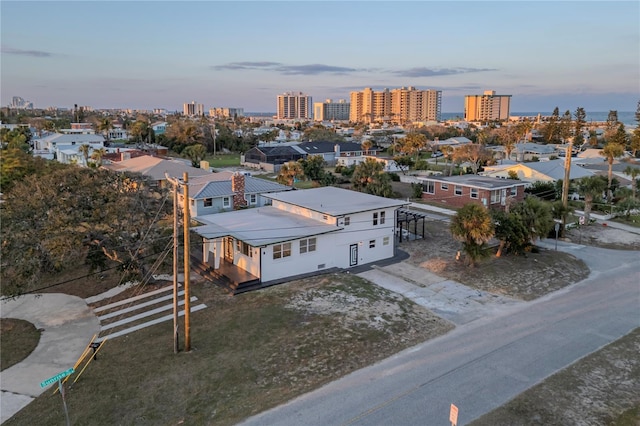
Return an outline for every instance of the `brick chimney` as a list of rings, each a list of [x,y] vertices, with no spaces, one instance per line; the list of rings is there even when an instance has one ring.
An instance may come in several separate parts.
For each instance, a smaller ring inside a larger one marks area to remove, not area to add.
[[[240,209],[246,207],[247,203],[244,197],[245,195],[245,175],[239,172],[235,172],[232,176],[231,182],[233,194],[233,206],[234,210]]]

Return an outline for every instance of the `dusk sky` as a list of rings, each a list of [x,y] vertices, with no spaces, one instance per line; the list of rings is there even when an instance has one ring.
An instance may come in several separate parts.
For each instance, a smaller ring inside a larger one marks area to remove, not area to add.
[[[413,1],[409,2],[259,1],[117,1],[105,2],[83,1],[1,1],[1,105],[10,105],[12,96],[21,96],[39,108],[54,106],[72,108],[74,104],[103,108],[118,108],[182,110],[182,103],[196,101],[210,107],[241,107],[247,112],[275,112],[277,95],[291,90],[312,96],[314,101],[349,99],[349,92],[369,87],[376,90],[406,86],[442,90],[442,112],[463,112],[465,95],[494,89],[497,94],[512,95],[511,110],[515,112],[551,112],[557,105],[561,112],[583,107],[588,111],[635,111],[640,97],[640,2],[582,1],[558,2]]]

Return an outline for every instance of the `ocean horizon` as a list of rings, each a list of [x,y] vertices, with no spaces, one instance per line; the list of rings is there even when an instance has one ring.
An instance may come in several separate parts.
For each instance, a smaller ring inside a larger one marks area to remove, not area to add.
[[[637,126],[635,115],[635,111],[618,111],[618,120],[628,127],[633,127]],[[610,111],[600,111],[596,112],[586,112],[586,123],[597,122],[606,122],[609,112]],[[539,114],[542,116],[551,116],[553,111],[545,112],[539,112],[511,112],[510,116],[521,116],[534,117]],[[443,112],[441,115],[442,120],[449,120],[457,118],[461,119],[465,114],[462,112]],[[262,117],[271,117],[277,114],[274,112],[246,112],[245,116]]]

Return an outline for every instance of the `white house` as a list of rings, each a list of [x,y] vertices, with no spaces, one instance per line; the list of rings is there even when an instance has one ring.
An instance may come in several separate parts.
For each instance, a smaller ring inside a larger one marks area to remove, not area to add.
[[[271,206],[194,217],[201,225],[193,230],[203,238],[202,258],[193,262],[200,274],[222,284],[236,293],[288,281],[295,277],[346,269],[390,258],[395,255],[395,239],[396,210],[408,203],[399,200],[389,199],[334,187],[319,188],[275,193],[264,195],[272,201]]]
[[[358,165],[364,162],[368,159],[372,159],[382,164],[384,172],[398,172],[402,171],[402,168],[398,166],[394,160],[390,158],[379,157],[373,156],[362,155],[355,157],[337,157],[337,164],[348,167],[352,165]]]
[[[85,145],[90,145],[89,157],[92,151],[104,147],[104,137],[101,135],[85,133],[68,133],[64,134],[58,133],[51,133],[41,138],[33,139],[34,156],[39,156],[48,159],[55,159],[59,162],[69,164],[71,163],[80,164],[85,164],[84,156],[79,151],[80,146]]]

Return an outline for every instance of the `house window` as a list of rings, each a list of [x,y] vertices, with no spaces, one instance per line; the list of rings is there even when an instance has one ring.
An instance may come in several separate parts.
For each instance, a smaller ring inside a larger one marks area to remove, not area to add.
[[[277,244],[273,246],[273,259],[278,259],[291,256],[291,243],[284,243],[282,244]]]
[[[211,207],[213,205],[213,201],[212,198],[205,198],[204,201],[204,207]]]
[[[448,183],[444,183],[444,182],[439,186],[441,186],[441,190],[448,191]]]
[[[250,194],[249,199],[249,203],[250,205],[254,205],[257,204],[257,195],[255,194]]]
[[[375,240],[370,240],[369,243],[369,248],[375,248]]]
[[[344,218],[344,225],[346,226],[350,225],[350,218],[351,217],[347,216],[345,217]]]
[[[471,188],[470,191],[470,198],[475,199],[479,198],[478,197],[478,189],[476,188]]]
[[[373,224],[374,226],[378,225],[378,212],[374,212],[373,215]]]
[[[250,245],[245,242],[238,240],[236,240],[237,247],[237,251],[247,256],[251,256],[251,254]]]
[[[380,224],[384,224],[385,222],[385,212],[383,211],[381,212],[380,213]]]
[[[461,196],[462,194],[462,187],[458,185],[457,184],[454,188],[454,194],[457,196]]]
[[[386,237],[384,237],[383,240],[383,245],[389,245],[390,239],[388,236]]]
[[[425,181],[423,185],[423,191],[429,194],[435,194],[435,183],[432,181]]]
[[[193,206],[195,205],[195,200],[193,199],[190,200],[190,205]]]
[[[513,186],[515,187],[511,187],[511,196],[516,196],[517,194],[517,187]]]
[[[492,204],[500,202],[500,191],[498,190],[493,190],[495,191],[491,191],[491,202]]]
[[[300,240],[300,254],[304,254],[304,253],[316,251],[316,237],[312,238]]]
[[[224,197],[223,200],[223,208],[229,208],[230,206],[230,197]]]

